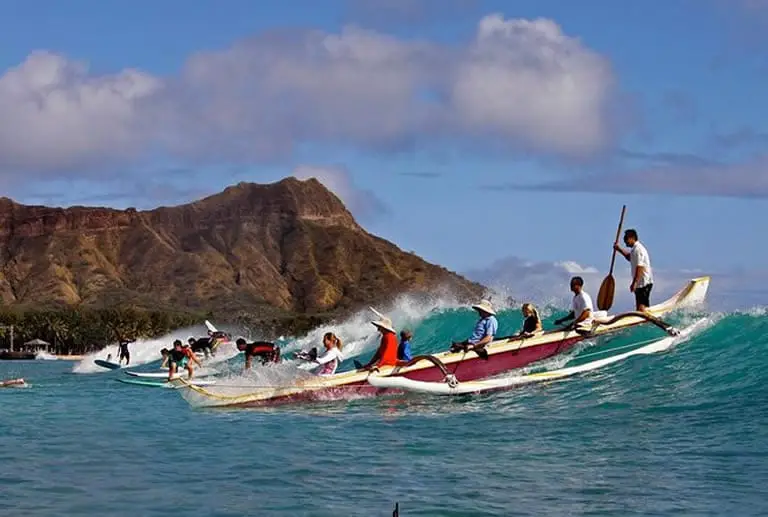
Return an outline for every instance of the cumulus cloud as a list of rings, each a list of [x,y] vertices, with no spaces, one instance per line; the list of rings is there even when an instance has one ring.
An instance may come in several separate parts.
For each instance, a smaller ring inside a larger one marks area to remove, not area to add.
[[[299,179],[315,178],[338,197],[355,217],[361,220],[371,220],[379,216],[389,213],[389,209],[385,203],[370,190],[359,188],[354,181],[353,177],[346,168],[309,165],[300,165],[294,169],[292,175]]]
[[[144,140],[140,104],[158,91],[162,83],[159,79],[136,70],[127,69],[113,75],[90,76],[85,65],[48,52],[35,52],[17,67],[7,70],[0,78],[0,170],[35,168],[51,170],[62,170],[110,159],[123,159],[135,156],[147,144]]]
[[[403,39],[349,25],[336,34],[319,31],[272,31],[241,41],[222,51],[200,52],[189,57],[177,76],[159,77],[129,69],[108,75],[91,74],[85,65],[48,52],[33,53],[24,63],[0,75],[0,172],[49,172],[151,155],[189,162],[251,163],[287,158],[298,145],[321,143],[380,151],[398,150],[443,139],[477,145],[488,142],[565,157],[583,157],[600,151],[612,142],[613,75],[608,61],[547,19],[523,20],[491,15],[480,20],[474,39],[464,46]]]

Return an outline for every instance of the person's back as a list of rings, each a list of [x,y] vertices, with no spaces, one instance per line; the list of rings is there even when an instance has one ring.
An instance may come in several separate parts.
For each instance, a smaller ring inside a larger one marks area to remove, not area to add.
[[[381,356],[378,362],[378,366],[386,366],[388,365],[393,366],[398,364],[398,342],[395,334],[391,332],[382,333],[380,344],[381,352]]]
[[[410,361],[412,357],[410,342],[412,338],[412,333],[408,330],[404,330],[400,332],[401,340],[398,349],[398,359],[401,361]]]

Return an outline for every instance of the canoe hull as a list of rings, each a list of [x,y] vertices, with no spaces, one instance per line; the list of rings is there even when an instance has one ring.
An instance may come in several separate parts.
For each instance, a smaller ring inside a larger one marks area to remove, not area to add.
[[[362,396],[372,396],[393,390],[372,386],[367,380],[369,372],[356,370],[322,378],[315,378],[297,385],[262,388],[240,395],[233,395],[213,392],[190,384],[182,379],[171,381],[180,388],[178,392],[192,405],[198,407],[213,407],[246,408],[306,401],[315,401]],[[445,352],[434,354],[461,383],[495,376],[567,352],[578,343],[592,338],[572,331],[555,330],[523,339],[502,338],[487,346],[488,358],[483,360],[474,352]],[[671,298],[652,307],[649,312],[657,318],[671,311],[702,303],[707,294],[710,277],[702,277],[692,280]],[[401,376],[415,381],[438,382],[444,380],[443,372],[431,362],[423,360],[411,366],[401,368],[383,367],[374,374],[384,376]],[[597,328],[593,337],[597,338],[648,323],[645,319],[632,315],[620,321],[602,325]]]

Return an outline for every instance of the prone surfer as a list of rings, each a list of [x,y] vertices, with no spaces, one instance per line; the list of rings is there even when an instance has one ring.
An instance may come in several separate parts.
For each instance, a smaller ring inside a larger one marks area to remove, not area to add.
[[[260,357],[263,365],[269,362],[279,362],[280,358],[280,348],[275,343],[264,341],[256,341],[249,343],[243,338],[237,338],[236,343],[237,349],[245,353],[245,370],[251,369],[252,357]]]

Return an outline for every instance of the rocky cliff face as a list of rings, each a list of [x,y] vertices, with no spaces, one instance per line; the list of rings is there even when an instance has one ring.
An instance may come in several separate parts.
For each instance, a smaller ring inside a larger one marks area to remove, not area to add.
[[[384,300],[402,292],[426,292],[445,289],[465,299],[480,297],[483,287],[426,261],[364,231],[337,197],[316,180],[287,179],[268,185],[242,183],[191,204],[144,211],[84,207],[58,208],[20,205],[6,198],[0,198],[0,297],[4,304],[30,307],[57,304],[100,307],[131,303],[139,306],[230,311],[313,313],[347,310]]]

